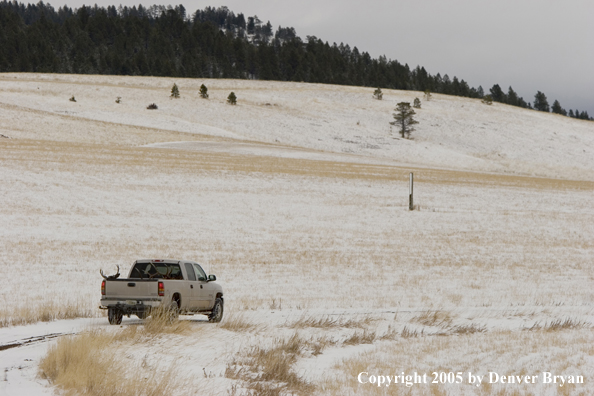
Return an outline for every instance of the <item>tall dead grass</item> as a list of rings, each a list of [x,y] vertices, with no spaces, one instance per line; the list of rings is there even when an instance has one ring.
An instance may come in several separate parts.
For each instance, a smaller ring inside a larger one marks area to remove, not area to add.
[[[296,329],[311,328],[329,329],[336,328],[362,328],[371,323],[374,319],[369,316],[367,316],[361,319],[352,319],[339,316],[333,318],[329,316],[315,317],[304,313],[299,319],[294,322],[287,324],[287,327]]]
[[[243,380],[249,390],[255,394],[262,395],[301,394],[311,394],[314,390],[314,386],[301,377],[293,370],[293,366],[304,352],[309,349],[313,349],[312,353],[321,353],[323,342],[316,343],[313,339],[308,341],[295,333],[287,339],[275,338],[271,346],[254,346],[248,350],[244,354],[227,365],[225,376],[229,378]]]
[[[172,318],[171,313],[169,309],[161,308],[151,310],[151,315],[144,322],[143,333],[148,336],[156,336],[162,334],[186,334],[192,331],[191,326],[191,322],[186,320],[179,320],[176,318]]]
[[[138,373],[130,373],[130,367],[127,367],[116,347],[125,341],[138,337],[136,330],[130,330],[113,334],[98,330],[93,330],[80,335],[61,338],[55,345],[50,348],[47,354],[41,361],[39,367],[39,375],[64,391],[66,395],[79,395],[102,396],[106,395],[117,396],[158,396],[168,394],[179,394],[180,389],[179,384],[174,381],[171,367],[166,373],[152,372],[147,376],[143,372],[140,379]]]
[[[254,331],[261,327],[249,321],[244,313],[234,313],[227,316],[222,322],[217,325],[220,328],[231,331],[238,332],[249,332]]]
[[[0,328],[11,326],[25,325],[40,322],[49,322],[55,320],[94,317],[98,315],[96,311],[89,309],[88,305],[84,304],[79,301],[62,303],[61,304],[51,301],[47,301],[40,304],[34,303],[29,303],[13,308],[0,308]]]
[[[180,320],[171,321],[171,317],[166,312],[157,310],[144,322],[144,326],[128,326],[115,332],[92,330],[78,335],[60,338],[50,349],[39,365],[39,375],[60,388],[68,395],[119,396],[158,396],[168,394],[184,394],[181,380],[174,380],[174,365],[164,372],[134,372],[139,368],[131,367],[122,360],[121,348],[127,345],[151,341],[163,334],[186,334],[192,330],[190,321]]]

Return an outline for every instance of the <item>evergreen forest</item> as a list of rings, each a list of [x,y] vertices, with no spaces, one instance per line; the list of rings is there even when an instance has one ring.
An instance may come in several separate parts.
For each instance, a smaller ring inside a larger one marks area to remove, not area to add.
[[[497,102],[584,119],[593,119],[584,111],[563,109],[557,100],[551,108],[544,94],[538,90],[533,104],[524,100],[510,86],[506,93],[497,83],[486,93],[482,87],[471,87],[462,79],[439,74],[431,75],[421,66],[412,69],[406,64],[381,56],[377,59],[346,44],[330,44],[314,36],[307,36],[305,40],[297,36],[294,28],[279,26],[275,31],[270,22],[265,23],[256,16],[246,18],[243,14],[236,14],[226,7],[208,7],[188,15],[184,6],[116,7],[83,6],[75,10],[65,6],[56,10],[50,5],[42,2],[27,5],[3,0],[0,4],[0,72],[24,72],[159,76],[199,78],[229,78],[322,83],[423,91],[475,98],[482,98],[488,94]]]

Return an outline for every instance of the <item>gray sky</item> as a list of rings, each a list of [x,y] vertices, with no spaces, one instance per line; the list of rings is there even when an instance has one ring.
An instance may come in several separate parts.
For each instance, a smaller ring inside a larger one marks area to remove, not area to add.
[[[256,15],[264,22],[270,21],[276,30],[279,25],[294,27],[301,38],[312,35],[330,43],[343,43],[367,52],[374,58],[384,55],[410,67],[423,66],[433,75],[439,73],[466,80],[473,87],[482,86],[486,92],[497,82],[506,93],[509,85],[528,102],[532,103],[537,90],[545,92],[550,105],[556,98],[566,110],[577,108],[594,116],[594,1],[590,0],[394,0],[371,0],[365,1],[341,0],[303,0],[299,1],[253,0],[248,2],[239,0],[178,0],[175,4],[183,4],[189,14],[209,6],[219,7],[224,5],[237,14],[242,12],[246,17]],[[139,0],[95,0],[99,6],[116,5],[139,5]],[[56,8],[65,4],[73,8],[92,4],[83,0],[48,1]],[[170,5],[165,2],[152,1],[144,6],[155,4]]]

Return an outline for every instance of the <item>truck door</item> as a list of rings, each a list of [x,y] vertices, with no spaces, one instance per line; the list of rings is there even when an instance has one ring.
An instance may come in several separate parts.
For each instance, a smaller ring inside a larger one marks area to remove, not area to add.
[[[207,277],[205,273],[199,264],[194,263],[194,268],[196,271],[197,278],[199,285],[199,297],[198,306],[202,309],[209,309],[213,307],[214,302],[215,298],[214,293],[214,286],[207,282]]]
[[[187,282],[188,287],[187,294],[189,298],[188,310],[193,311],[197,310],[199,308],[200,282],[198,282],[196,276],[192,263],[184,263],[185,269],[188,277]]]

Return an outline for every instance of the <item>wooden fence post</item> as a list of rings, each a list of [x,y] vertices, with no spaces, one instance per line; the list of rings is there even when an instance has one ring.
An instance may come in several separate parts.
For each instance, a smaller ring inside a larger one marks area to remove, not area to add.
[[[410,176],[409,197],[409,210],[414,210],[413,195],[413,174],[411,171]]]

